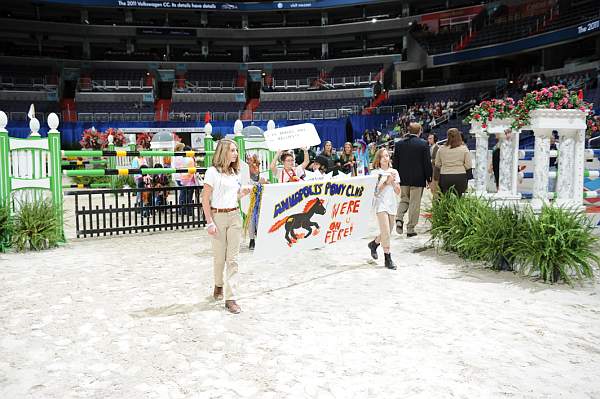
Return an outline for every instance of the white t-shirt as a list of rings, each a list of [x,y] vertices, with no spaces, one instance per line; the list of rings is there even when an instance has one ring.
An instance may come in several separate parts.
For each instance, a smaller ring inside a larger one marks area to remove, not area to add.
[[[396,214],[398,205],[397,196],[392,185],[386,185],[378,192],[376,192],[375,201],[375,213],[386,212],[389,214]],[[379,168],[371,171],[371,174],[381,176],[378,180],[377,185],[387,178],[388,175],[394,173],[395,177],[394,182],[400,183],[399,175],[392,167],[385,170]]]
[[[278,179],[279,183],[284,183],[298,181],[303,180],[305,173],[304,168],[300,165],[295,167],[291,170],[287,171],[283,169],[278,170]]]
[[[214,166],[210,166],[207,171],[204,178],[204,183],[209,185],[213,188],[211,199],[211,207],[220,209],[233,208],[238,207],[238,201],[237,194],[241,186],[240,174],[230,175],[224,173],[220,173]]]

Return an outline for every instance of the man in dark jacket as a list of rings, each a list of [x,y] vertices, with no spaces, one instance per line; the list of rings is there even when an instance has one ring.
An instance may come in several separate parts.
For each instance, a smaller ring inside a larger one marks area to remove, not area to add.
[[[422,131],[421,125],[417,123],[410,123],[408,130],[408,134],[401,140],[396,143],[393,156],[393,167],[400,173],[401,197],[398,208],[396,218],[396,230],[398,234],[402,234],[404,222],[402,221],[407,210],[409,214],[407,226],[407,237],[412,237],[417,235],[415,228],[419,220],[420,207],[423,190],[431,181],[432,177],[432,167],[430,151],[427,142],[419,137]]]

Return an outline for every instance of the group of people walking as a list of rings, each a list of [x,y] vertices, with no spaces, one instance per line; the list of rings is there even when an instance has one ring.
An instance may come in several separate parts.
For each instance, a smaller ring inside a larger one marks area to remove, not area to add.
[[[378,150],[374,157],[372,174],[378,175],[375,196],[375,210],[379,227],[379,235],[368,244],[373,259],[378,259],[377,249],[381,245],[383,249],[386,268],[395,270],[396,266],[391,257],[390,248],[390,237],[395,224],[397,233],[402,234],[404,230],[404,218],[407,212],[406,237],[413,237],[417,235],[415,229],[419,220],[421,201],[424,188],[430,188],[435,197],[438,188],[443,193],[453,189],[459,196],[466,192],[468,180],[473,178],[471,160],[469,150],[463,142],[459,129],[449,129],[446,145],[439,145],[435,139],[427,141],[421,138],[422,128],[419,123],[410,123],[407,135],[395,144],[391,161],[389,152],[384,148]]]
[[[380,233],[368,245],[372,257],[378,260],[378,246],[383,248],[385,268],[397,269],[390,252],[390,240],[395,225],[398,234],[404,233],[404,218],[407,212],[406,237],[417,236],[416,228],[419,218],[421,199],[425,188],[443,192],[453,189],[461,196],[465,191],[472,171],[470,155],[459,131],[455,129],[448,130],[448,139],[445,145],[421,139],[422,128],[420,124],[412,123],[406,136],[395,144],[393,155],[385,148],[379,149],[374,156],[370,173],[377,176],[374,206]],[[212,237],[214,280],[213,296],[215,300],[225,299],[225,307],[232,313],[238,313],[242,310],[236,300],[236,291],[242,222],[238,204],[239,199],[249,194],[253,187],[242,187],[240,172],[240,162],[236,142],[223,138],[217,144],[212,163],[205,175],[202,196],[202,204],[207,224],[208,234]],[[344,150],[340,158],[331,150],[331,143],[326,143],[322,153],[312,159],[307,149],[302,149],[301,163],[297,165],[295,156],[289,152],[279,152],[269,167],[279,182],[284,183],[304,180],[307,168],[317,171],[339,162],[339,166],[348,170],[356,165],[356,157],[351,154],[352,144]],[[254,159],[250,164],[255,183],[260,183],[259,159]],[[277,168],[277,162],[282,162],[283,168]],[[251,245],[256,233],[251,238]]]

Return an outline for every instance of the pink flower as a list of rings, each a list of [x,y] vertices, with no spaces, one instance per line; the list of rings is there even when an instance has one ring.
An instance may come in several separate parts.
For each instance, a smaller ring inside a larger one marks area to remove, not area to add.
[[[549,105],[550,108],[554,108],[555,106],[554,102],[550,102]]]

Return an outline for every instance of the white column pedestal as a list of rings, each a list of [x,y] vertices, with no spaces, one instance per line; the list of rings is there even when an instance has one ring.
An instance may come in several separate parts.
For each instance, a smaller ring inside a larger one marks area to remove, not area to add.
[[[533,197],[531,204],[534,209],[541,209],[543,205],[548,203],[548,188],[549,166],[550,138],[552,134],[552,129],[545,129],[539,128],[534,131],[535,140],[534,153],[534,174]]]
[[[496,199],[501,200],[521,200],[521,195],[517,192],[518,178],[518,156],[519,132],[512,132],[509,140],[504,133],[500,135],[500,154],[499,189],[495,196]]]
[[[537,210],[548,201],[549,152],[550,138],[553,130],[558,131],[559,137],[557,196],[556,205],[574,208],[582,208],[583,189],[583,174],[585,162],[584,138],[586,126],[586,112],[575,109],[556,110],[552,109],[538,109],[530,112],[531,121],[530,125],[535,134],[534,181],[532,207]]]
[[[561,129],[559,132],[559,148],[558,165],[557,194],[556,205],[563,207],[578,209],[582,207],[584,164],[584,148],[585,144],[584,140],[585,134],[585,130],[567,129]]]
[[[488,162],[488,137],[487,132],[483,131],[481,124],[472,123],[471,133],[475,135],[476,139],[475,167],[474,171],[475,185],[475,192],[477,196],[486,196],[487,194],[486,186]]]

